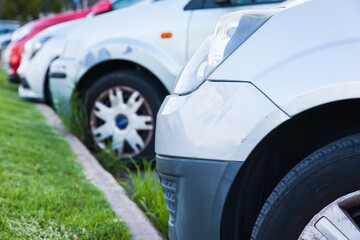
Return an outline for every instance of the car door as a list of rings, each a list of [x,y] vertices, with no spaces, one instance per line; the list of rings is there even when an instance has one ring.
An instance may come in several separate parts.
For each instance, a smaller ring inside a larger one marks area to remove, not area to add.
[[[221,17],[225,14],[232,12],[241,10],[256,9],[267,9],[272,7],[284,1],[274,0],[191,0],[184,10],[187,11],[191,11],[191,15],[189,23],[188,31],[187,44],[187,53],[186,57],[189,58],[205,38],[214,31],[216,24]]]

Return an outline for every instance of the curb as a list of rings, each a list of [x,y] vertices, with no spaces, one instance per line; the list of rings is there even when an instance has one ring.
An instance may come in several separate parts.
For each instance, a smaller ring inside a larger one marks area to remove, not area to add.
[[[86,175],[97,188],[102,191],[108,201],[111,205],[112,210],[125,222],[129,228],[132,235],[132,239],[137,240],[161,240],[163,239],[155,228],[145,215],[134,202],[130,200],[125,191],[117,182],[114,177],[103,168],[89,151],[77,137],[67,132],[60,119],[50,107],[44,104],[37,104],[37,108],[42,112],[47,119],[48,123],[59,131],[70,145],[73,151],[84,168]]]

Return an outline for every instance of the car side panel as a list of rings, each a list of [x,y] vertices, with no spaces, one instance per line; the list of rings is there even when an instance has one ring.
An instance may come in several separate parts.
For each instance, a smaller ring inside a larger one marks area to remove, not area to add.
[[[309,54],[290,61],[275,69],[259,80],[257,86],[268,96],[282,109],[291,116],[293,116],[301,112],[314,107],[331,102],[342,100],[360,98],[360,39],[354,39],[347,42],[343,42],[338,45],[328,46],[314,51]]]
[[[169,92],[171,90],[178,74],[181,70],[181,66],[168,54],[161,49],[138,40],[123,38],[121,39],[112,39],[105,42],[102,42],[92,47],[85,55],[80,58],[78,74],[75,78],[78,81],[88,71],[95,66],[105,61],[118,60],[126,60],[140,65],[152,72],[163,84]]]

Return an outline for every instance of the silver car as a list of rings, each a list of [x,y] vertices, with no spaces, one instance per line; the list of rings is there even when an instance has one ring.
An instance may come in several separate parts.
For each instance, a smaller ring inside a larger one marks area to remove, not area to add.
[[[169,221],[170,239],[244,239],[265,240],[290,239],[360,239],[360,100],[360,0],[292,0],[270,10],[238,12],[224,16],[218,23],[215,31],[196,52],[185,67],[171,95],[166,98],[157,116],[156,144],[157,164],[171,217]]]

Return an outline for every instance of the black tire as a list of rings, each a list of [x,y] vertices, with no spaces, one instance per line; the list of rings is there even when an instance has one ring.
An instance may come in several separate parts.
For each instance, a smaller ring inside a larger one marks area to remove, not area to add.
[[[276,187],[271,194],[264,205],[256,221],[252,234],[251,239],[257,240],[292,239],[298,239],[301,233],[310,220],[325,207],[340,197],[356,191],[360,189],[360,135],[358,134],[340,140],[330,144],[322,148],[303,160],[286,175]]]
[[[91,111],[96,100],[103,92],[109,89],[114,87],[121,86],[129,87],[138,91],[145,99],[150,107],[154,117],[153,121],[155,126],[156,115],[160,107],[162,102],[166,95],[166,91],[161,87],[157,80],[151,75],[147,73],[141,71],[129,70],[121,70],[112,72],[105,75],[98,79],[90,88],[87,92],[85,96],[85,105],[88,119],[90,119]],[[132,158],[139,159],[146,157],[154,157],[154,133],[151,140],[145,149],[137,156]],[[91,135],[90,125],[88,121],[87,129],[87,140],[91,141],[95,145],[96,145]]]
[[[46,74],[45,82],[44,87],[44,91],[45,103],[50,106],[50,107],[54,109],[52,98],[50,90],[49,81],[49,76],[48,78],[49,73],[49,69]]]

